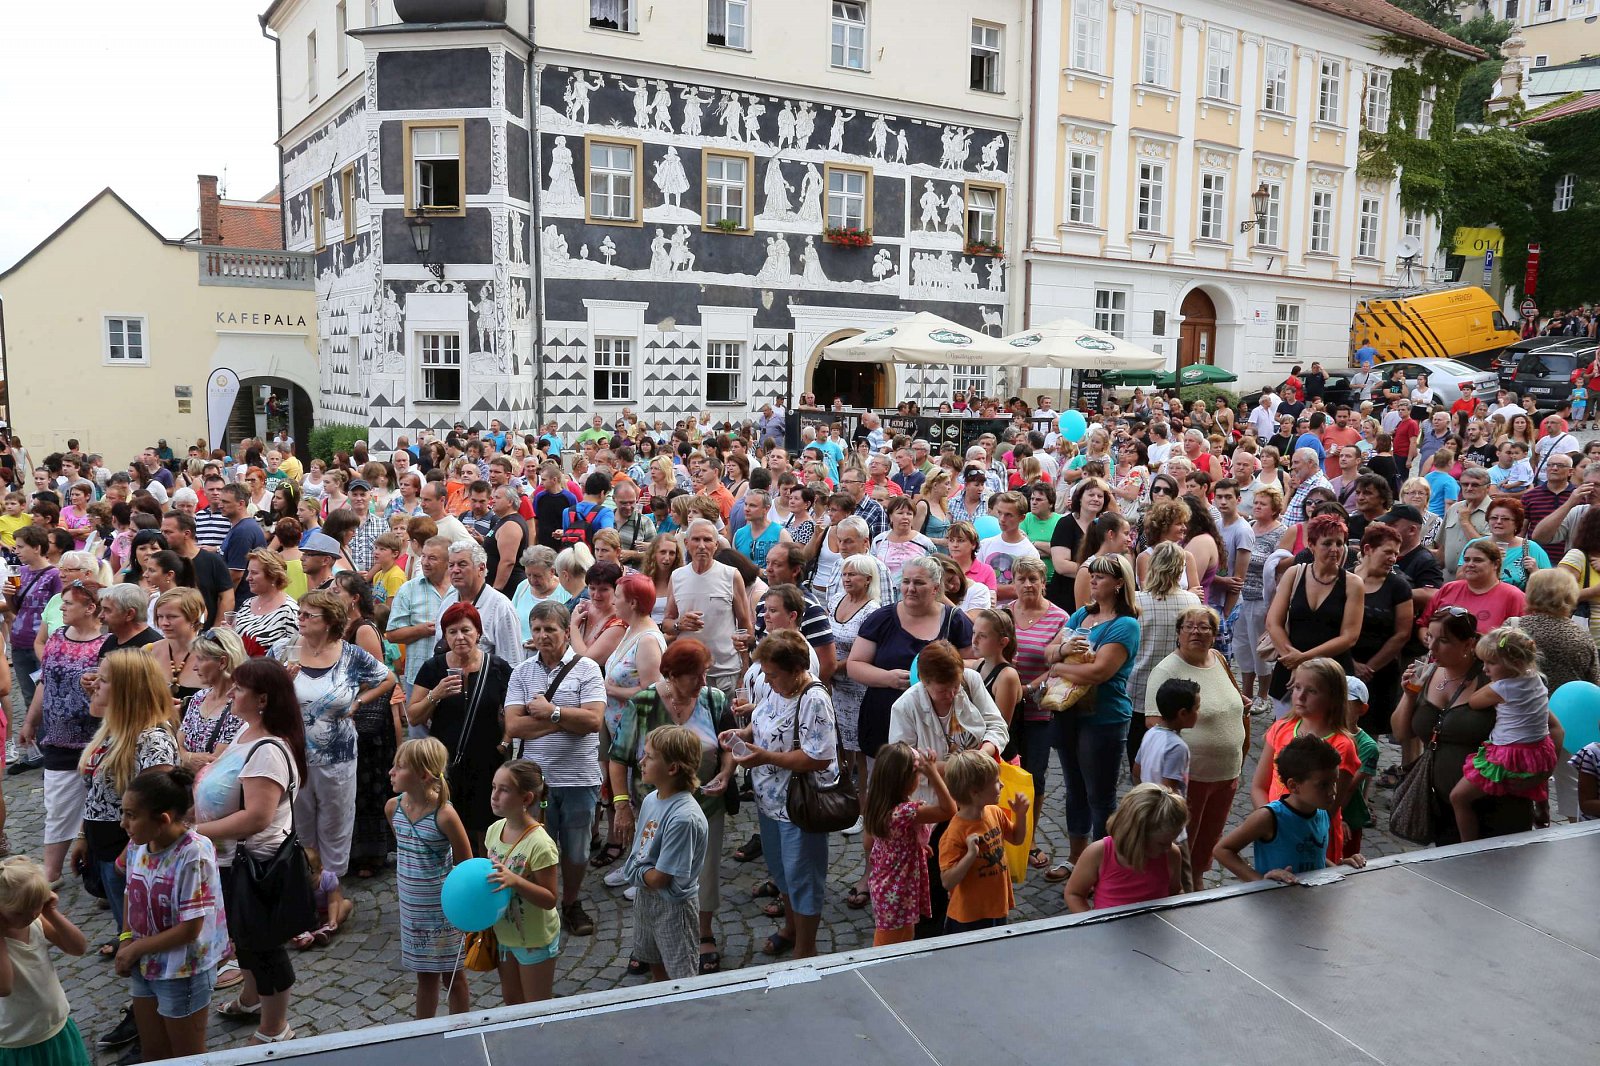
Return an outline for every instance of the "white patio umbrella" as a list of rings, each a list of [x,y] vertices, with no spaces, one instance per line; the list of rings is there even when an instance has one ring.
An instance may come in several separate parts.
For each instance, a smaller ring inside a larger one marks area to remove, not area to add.
[[[993,338],[928,312],[920,312],[906,318],[830,344],[823,350],[826,358],[846,362],[975,366],[1027,365],[1026,354],[1015,348],[1006,347]]]
[[[1105,332],[1070,319],[1063,318],[1000,338],[996,343],[1024,357],[1006,364],[1069,370],[1162,371],[1166,366],[1166,357]]]

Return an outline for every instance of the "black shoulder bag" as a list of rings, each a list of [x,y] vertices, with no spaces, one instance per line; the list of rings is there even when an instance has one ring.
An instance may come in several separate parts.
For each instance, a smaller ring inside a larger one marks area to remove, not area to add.
[[[252,855],[241,840],[235,850],[233,873],[225,893],[229,930],[236,944],[258,952],[280,947],[297,935],[315,928],[318,916],[309,864],[293,824],[293,799],[295,790],[292,784],[288,791],[291,814],[291,829],[274,854],[264,859]],[[263,744],[276,745],[290,763],[291,779],[295,776],[293,759],[286,746],[274,737],[257,741],[246,755],[245,764]],[[243,806],[243,785],[240,781],[241,810]]]
[[[853,825],[861,813],[855,790],[842,772],[833,786],[823,787],[816,785],[813,772],[791,772],[786,799],[786,812],[791,822],[805,832],[822,833],[839,832]],[[814,682],[804,690],[796,701],[792,750],[800,750],[799,723],[803,698],[812,688],[823,688],[820,682]],[[838,750],[836,731],[836,759]]]

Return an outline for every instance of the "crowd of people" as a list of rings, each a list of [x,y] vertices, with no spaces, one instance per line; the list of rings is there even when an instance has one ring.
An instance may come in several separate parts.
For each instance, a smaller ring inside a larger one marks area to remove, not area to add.
[[[776,926],[758,949],[768,958],[816,954],[831,858],[859,846],[865,871],[841,902],[871,910],[878,944],[1004,924],[1025,876],[1060,884],[1066,910],[1145,901],[1201,887],[1215,860],[1238,877],[1287,880],[1331,862],[1359,866],[1373,787],[1395,787],[1419,766],[1429,840],[1439,844],[1525,830],[1549,820],[1546,785],[1563,738],[1547,694],[1566,680],[1600,680],[1600,442],[1582,448],[1559,416],[1537,419],[1510,395],[1446,407],[1380,386],[1356,408],[1327,405],[1314,373],[1231,407],[1139,391],[1090,415],[1079,440],[1067,439],[1048,397],[994,406],[1009,427],[954,446],[889,432],[880,418],[807,425],[791,447],[780,405],[744,427],[595,420],[576,436],[490,427],[304,462],[288,435],[177,457],[161,443],[116,472],[76,448],[32,461],[14,438],[0,451],[9,643],[0,688],[16,687],[24,713],[9,723],[9,772],[42,771],[43,836],[36,856],[0,864],[0,1046],[80,1062],[83,1046],[45,948],[103,954],[130,983],[127,1016],[96,1041],[134,1062],[202,1051],[211,1012],[254,1024],[256,1043],[290,1039],[295,952],[323,947],[355,918],[343,886],[396,867],[403,969],[416,975],[416,1016],[468,1009],[469,969],[495,971],[505,1003],[549,998],[565,945],[594,934],[593,894],[621,891],[635,907],[629,974],[663,979],[719,970],[724,858],[765,864],[753,891]],[[310,927],[276,940],[234,906],[293,837],[304,847],[319,913]],[[468,940],[444,918],[440,889],[453,866],[485,856],[511,899],[488,940]],[[57,905],[66,877],[106,901],[118,934],[94,947]],[[1581,816],[1600,815],[1600,745],[1577,752]],[[1065,784],[1064,839],[1037,820],[1054,771]],[[1228,815],[1242,786],[1255,813],[1230,830]],[[1380,736],[1401,746],[1398,764],[1379,767]],[[1264,752],[1246,781],[1254,717]]]

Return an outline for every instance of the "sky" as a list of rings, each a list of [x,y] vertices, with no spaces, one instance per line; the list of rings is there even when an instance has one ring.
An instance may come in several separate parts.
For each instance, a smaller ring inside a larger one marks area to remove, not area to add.
[[[226,175],[225,195],[254,201],[277,183],[275,45],[262,36],[257,19],[269,0],[83,0],[74,4],[6,2],[0,25],[0,129],[7,165],[0,167],[0,272],[11,265],[109,185],[165,236],[177,239],[197,227],[197,174]]]

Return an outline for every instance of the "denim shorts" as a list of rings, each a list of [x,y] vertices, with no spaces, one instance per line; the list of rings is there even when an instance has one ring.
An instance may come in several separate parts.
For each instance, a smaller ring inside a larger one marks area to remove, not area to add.
[[[163,1018],[176,1019],[186,1018],[209,1007],[216,978],[216,968],[210,968],[188,977],[165,979],[146,979],[136,971],[128,977],[131,998],[156,998],[158,1014]]]
[[[544,821],[546,830],[556,842],[563,863],[574,864],[588,862],[596,806],[600,795],[600,786],[567,786],[549,788]]]
[[[782,821],[758,813],[758,823],[766,865],[770,876],[779,891],[788,896],[790,905],[798,915],[820,916],[826,895],[826,880],[828,865],[828,834],[805,832],[789,821]]]
[[[520,965],[528,966],[537,965],[554,959],[560,955],[562,947],[561,937],[559,933],[550,943],[541,947],[517,947],[499,946],[499,957],[501,961],[514,961]]]

